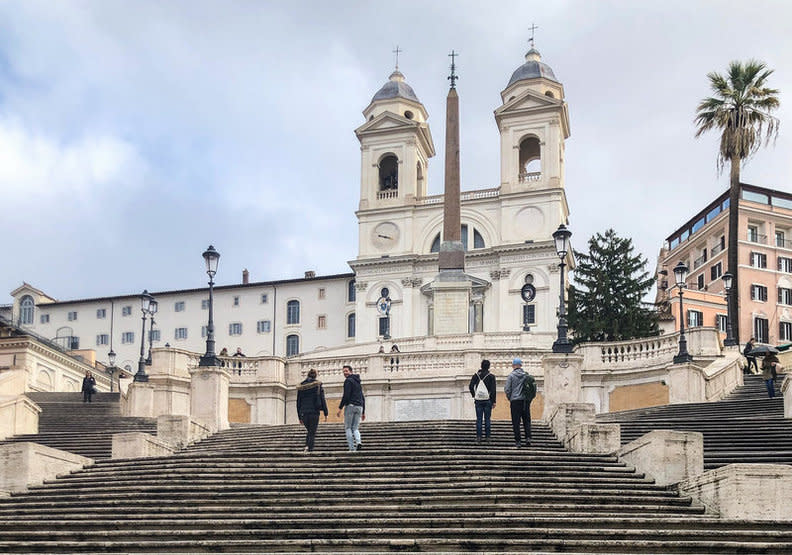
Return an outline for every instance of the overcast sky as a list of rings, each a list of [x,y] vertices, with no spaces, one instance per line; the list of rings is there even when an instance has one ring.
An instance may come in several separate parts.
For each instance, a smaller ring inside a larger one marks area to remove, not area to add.
[[[620,235],[631,236],[652,267],[664,238],[728,187],[728,176],[716,174],[717,134],[695,140],[693,118],[698,100],[709,95],[707,71],[724,71],[731,60],[757,58],[776,70],[769,83],[781,91],[780,138],[744,165],[743,182],[792,192],[792,96],[792,3],[785,1],[555,1],[551,2],[409,1],[63,1],[0,1],[0,209],[3,239],[0,260],[0,304],[12,301],[7,294],[25,281],[60,299],[199,287],[206,281],[201,253],[211,242],[221,254],[218,284],[239,283],[245,267],[254,281],[296,278],[309,268],[322,275],[351,271],[346,262],[356,257],[360,154],[353,130],[364,122],[361,112],[392,72],[396,44],[403,50],[398,65],[427,109],[438,154],[429,163],[429,194],[442,193],[444,114],[450,50],[459,52],[462,190],[489,188],[499,184],[499,139],[493,113],[512,72],[523,63],[532,22],[537,24],[536,47],[564,86],[573,130],[566,149],[566,184],[574,246],[581,250],[591,235],[612,226]]]

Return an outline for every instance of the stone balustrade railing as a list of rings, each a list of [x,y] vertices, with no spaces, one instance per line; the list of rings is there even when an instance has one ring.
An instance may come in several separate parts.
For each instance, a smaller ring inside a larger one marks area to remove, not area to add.
[[[495,198],[499,196],[500,192],[500,188],[492,188],[488,189],[461,192],[460,198],[462,202],[486,198]],[[426,205],[439,204],[443,203],[444,195],[433,195],[429,196],[416,198],[416,205]]]
[[[575,350],[583,356],[583,367],[587,370],[607,370],[630,369],[640,366],[644,367],[663,366],[670,363],[679,350],[679,332],[650,338],[614,342],[598,342],[579,344]],[[692,328],[686,331],[689,353],[694,356],[705,357],[713,357],[720,354],[720,342],[718,329],[710,327]]]

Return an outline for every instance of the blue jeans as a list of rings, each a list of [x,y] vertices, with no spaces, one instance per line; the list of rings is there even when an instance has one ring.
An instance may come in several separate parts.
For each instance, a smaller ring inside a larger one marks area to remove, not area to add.
[[[766,388],[767,388],[768,396],[771,398],[775,397],[774,379],[770,378],[772,379],[765,380]]]
[[[357,444],[361,444],[361,438],[359,430],[359,426],[361,419],[363,410],[361,406],[351,405],[346,405],[344,408],[344,424],[347,442],[350,451],[355,451]]]
[[[476,434],[478,438],[482,437],[482,418],[484,421],[485,436],[490,438],[491,432],[491,424],[492,400],[475,400],[476,420]]]

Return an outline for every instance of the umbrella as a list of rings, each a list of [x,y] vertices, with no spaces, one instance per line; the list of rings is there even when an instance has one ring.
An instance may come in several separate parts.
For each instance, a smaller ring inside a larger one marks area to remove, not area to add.
[[[771,354],[778,354],[779,352],[777,348],[767,345],[759,345],[755,346],[749,351],[748,356],[761,357]]]

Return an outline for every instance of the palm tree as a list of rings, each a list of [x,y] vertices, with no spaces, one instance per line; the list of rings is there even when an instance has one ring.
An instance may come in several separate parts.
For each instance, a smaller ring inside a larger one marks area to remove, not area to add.
[[[767,144],[778,135],[779,120],[770,113],[779,107],[778,90],[766,86],[767,78],[774,72],[763,63],[752,59],[745,63],[733,61],[729,64],[727,76],[712,71],[707,75],[714,96],[703,99],[698,106],[695,119],[697,127],[696,138],[707,131],[715,129],[722,131],[717,161],[719,173],[730,163],[728,251],[727,255],[728,271],[734,276],[729,311],[734,317],[732,328],[735,337],[739,343],[738,282],[738,207],[740,195],[740,173],[741,161],[750,158],[763,143]]]

